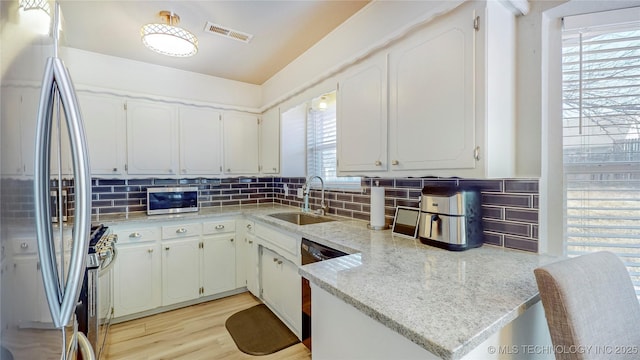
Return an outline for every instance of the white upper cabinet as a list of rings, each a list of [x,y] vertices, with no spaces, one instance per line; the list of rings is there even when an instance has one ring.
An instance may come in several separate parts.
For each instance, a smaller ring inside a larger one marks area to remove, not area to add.
[[[258,124],[259,120],[257,115],[230,112],[225,114],[223,118],[223,146],[224,162],[223,169],[226,174],[258,174],[259,170],[259,131]]]
[[[176,175],[178,166],[178,132],[176,118],[176,107],[165,103],[141,101],[127,101],[127,129],[128,151],[128,173],[132,175]]]
[[[179,143],[180,151],[180,176],[219,175],[222,170],[222,146],[221,113],[210,109],[190,107],[183,106],[179,108],[179,117],[180,139]]]
[[[381,54],[363,64],[356,66],[340,77],[338,86],[337,113],[337,129],[338,171],[342,173],[347,172],[370,171],[383,171],[388,169],[387,154],[387,54]]]
[[[474,86],[475,47],[476,31],[474,27],[474,9],[460,9],[435,20],[422,30],[412,35],[391,51],[389,61],[390,67],[390,157],[392,170],[454,169],[475,168],[474,150],[476,144],[475,135]]]
[[[95,176],[108,175],[124,175],[126,160],[126,114],[124,106],[125,102],[122,98],[105,95],[98,95],[86,93],[79,93],[78,97],[85,127],[90,156],[91,174]]]
[[[38,93],[36,89],[13,87],[2,87],[3,107],[0,109],[2,122],[0,132],[3,152],[1,158],[3,175],[33,175],[33,163],[34,145],[32,142],[35,135],[35,124],[37,112],[38,100]],[[15,135],[20,133],[20,137]]]
[[[264,113],[260,122],[260,171],[264,174],[278,174],[280,171],[280,165],[279,161],[280,157],[280,113],[279,108],[273,108]]]

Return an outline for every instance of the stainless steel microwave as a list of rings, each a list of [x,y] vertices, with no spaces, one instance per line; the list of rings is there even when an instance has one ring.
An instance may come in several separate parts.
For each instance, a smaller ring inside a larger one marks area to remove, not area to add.
[[[199,210],[198,193],[198,187],[160,187],[156,188],[147,188],[147,215],[162,214],[166,214],[190,212],[196,212]]]

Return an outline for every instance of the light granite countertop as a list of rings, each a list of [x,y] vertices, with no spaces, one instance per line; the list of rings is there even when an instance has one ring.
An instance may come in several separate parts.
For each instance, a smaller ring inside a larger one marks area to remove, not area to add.
[[[300,267],[299,273],[313,283],[434,354],[444,359],[460,359],[540,300],[533,272],[535,268],[557,260],[557,258],[487,245],[461,252],[452,252],[425,245],[414,239],[393,236],[390,230],[378,231],[369,230],[364,221],[341,218],[337,221],[299,226],[267,216],[277,212],[296,211],[296,208],[277,205],[260,205],[209,209],[192,215],[137,217],[126,219],[130,221],[162,221],[180,219],[194,219],[199,217],[244,215],[248,218],[270,224],[318,243],[346,252],[350,255]],[[113,221],[121,223],[123,219]]]

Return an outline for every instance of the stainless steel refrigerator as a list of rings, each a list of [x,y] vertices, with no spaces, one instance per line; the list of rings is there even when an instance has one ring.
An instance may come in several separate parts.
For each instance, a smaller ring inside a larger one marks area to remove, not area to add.
[[[0,1],[0,145],[0,202],[1,206],[0,227],[0,334],[1,340],[0,359],[61,359],[76,358],[80,353],[84,359],[90,359],[95,355],[85,336],[78,331],[74,313],[85,272],[91,221],[91,181],[88,154],[81,114],[68,70],[58,56],[59,6],[56,2],[33,0]],[[49,17],[48,34],[36,34],[34,23],[27,21],[34,15]],[[72,173],[63,173],[61,164],[68,162],[72,165]],[[71,202],[67,210],[62,207],[64,191]],[[58,223],[51,222],[54,214]],[[63,223],[63,214],[69,221]]]

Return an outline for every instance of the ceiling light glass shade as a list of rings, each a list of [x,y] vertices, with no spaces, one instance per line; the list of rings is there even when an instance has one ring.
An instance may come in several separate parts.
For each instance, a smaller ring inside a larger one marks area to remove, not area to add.
[[[160,15],[167,18],[167,24],[152,23],[144,25],[141,29],[141,35],[143,44],[148,48],[160,54],[177,57],[187,57],[195,55],[198,50],[198,41],[195,35],[188,31],[172,24],[179,22],[179,17],[175,14],[163,11]]]
[[[19,0],[19,12],[21,24],[35,33],[45,35],[49,34],[50,28],[51,13],[49,4],[47,0]]]

